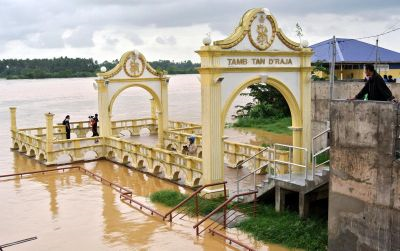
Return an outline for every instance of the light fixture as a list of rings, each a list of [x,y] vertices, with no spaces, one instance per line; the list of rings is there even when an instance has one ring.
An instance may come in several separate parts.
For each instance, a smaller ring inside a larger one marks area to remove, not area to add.
[[[310,43],[306,40],[302,40],[301,43],[301,47],[304,48],[308,48],[309,44]]]
[[[209,46],[210,45],[212,41],[210,37],[210,33],[207,33],[206,37],[203,38],[203,43],[205,46]]]
[[[107,71],[107,68],[104,66],[103,65],[100,69],[100,71],[104,73],[105,72]]]
[[[268,79],[268,75],[266,74],[260,74],[260,77],[261,83],[265,83],[266,84]]]
[[[220,84],[224,79],[224,77],[222,76],[220,76],[216,78],[214,82],[217,84]]]

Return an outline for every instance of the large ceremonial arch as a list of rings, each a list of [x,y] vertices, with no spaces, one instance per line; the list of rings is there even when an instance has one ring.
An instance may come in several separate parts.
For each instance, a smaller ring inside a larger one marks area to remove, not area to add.
[[[103,136],[112,136],[112,128],[111,117],[114,102],[119,95],[125,90],[132,87],[137,87],[142,88],[149,92],[152,97],[152,116],[157,117],[158,133],[158,146],[162,147],[164,143],[163,137],[168,124],[168,92],[167,87],[168,83],[168,79],[162,72],[158,72],[150,66],[143,55],[137,51],[130,51],[123,54],[118,64],[112,70],[98,74],[99,78],[96,80],[98,87],[98,99],[100,123],[100,134]]]
[[[257,8],[248,11],[244,14],[239,24],[232,34],[225,39],[211,43],[205,39],[204,44],[197,52],[201,58],[201,66],[199,70],[201,76],[202,110],[202,132],[203,184],[224,180],[224,163],[223,159],[224,153],[223,133],[226,116],[233,101],[244,89],[253,84],[260,83],[266,83],[276,88],[285,98],[291,111],[293,136],[293,145],[310,149],[311,145],[311,59],[312,51],[287,38],[279,27],[275,19],[267,9]],[[296,158],[301,158],[299,154]]]

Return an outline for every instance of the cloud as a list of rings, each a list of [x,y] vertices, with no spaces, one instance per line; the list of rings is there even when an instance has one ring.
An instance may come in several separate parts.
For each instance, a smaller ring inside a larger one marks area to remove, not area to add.
[[[155,40],[158,44],[165,45],[175,45],[176,43],[176,38],[173,36],[163,37],[158,36],[158,38],[157,36]]]
[[[64,37],[65,44],[69,46],[78,48],[91,47],[94,45],[92,38],[94,30],[89,27],[84,27],[80,26],[76,28],[71,30],[67,31]]]
[[[335,35],[345,37],[358,37],[379,33],[400,21],[400,6],[397,0],[387,0],[377,3],[371,0],[356,0],[352,1],[338,0],[317,1],[313,0],[290,0],[282,2],[281,0],[221,0],[217,1],[205,0],[145,0],[71,0],[67,1],[47,0],[26,0],[22,1],[10,0],[1,0],[0,17],[0,49],[3,57],[53,57],[60,53],[67,56],[79,56],[88,55],[97,59],[115,59],[127,49],[136,48],[151,54],[156,50],[158,58],[198,59],[197,55],[192,52],[200,46],[205,33],[211,32],[212,40],[224,38],[231,33],[246,10],[257,7],[268,7],[276,17],[280,26],[289,37],[296,39],[294,28],[297,21],[302,25],[306,38],[312,43],[326,39]],[[381,37],[381,45],[400,52],[400,44],[396,42],[399,32]],[[174,54],[165,50],[165,46],[175,46]]]

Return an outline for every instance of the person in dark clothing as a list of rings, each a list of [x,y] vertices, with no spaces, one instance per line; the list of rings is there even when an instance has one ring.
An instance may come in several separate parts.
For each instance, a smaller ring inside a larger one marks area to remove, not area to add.
[[[98,128],[97,124],[99,120],[98,119],[98,114],[94,114],[96,115],[93,117],[91,117],[90,123],[92,127],[92,131],[93,137],[99,136],[99,134],[97,130],[97,126]]]
[[[388,82],[392,83],[396,81],[394,80],[392,75],[389,75],[388,80]]]
[[[354,99],[362,100],[363,99],[373,100],[380,101],[390,101],[394,100],[392,93],[381,76],[376,72],[373,65],[371,64],[367,64],[365,68],[365,72],[368,79],[361,91],[356,95]]]
[[[62,124],[65,126],[66,134],[66,139],[70,139],[70,135],[71,131],[69,120],[70,120],[70,116],[68,115],[67,115],[64,120]]]

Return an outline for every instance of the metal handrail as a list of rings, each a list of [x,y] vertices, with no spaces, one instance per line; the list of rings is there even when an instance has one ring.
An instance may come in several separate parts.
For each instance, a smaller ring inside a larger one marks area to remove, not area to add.
[[[239,186],[240,181],[241,181],[249,176],[253,174],[254,178],[253,179],[254,186],[254,190],[256,190],[256,172],[260,170],[266,166],[264,165],[260,167],[245,175],[238,179],[239,180],[234,181],[234,183],[237,183],[237,194],[239,194],[240,190],[240,184]],[[268,163],[265,165],[269,165],[269,161]]]
[[[303,147],[294,146],[290,145],[282,144],[275,143],[273,152],[274,176],[277,177],[277,173],[276,171],[277,167],[276,164],[286,164],[288,165],[289,173],[289,182],[293,181],[292,180],[292,166],[295,166],[305,168],[305,180],[309,179],[308,178],[308,149]],[[276,158],[276,153],[277,149],[275,148],[278,146],[285,147],[289,149],[289,157],[288,161],[278,160]],[[304,165],[292,162],[293,156],[293,151],[294,149],[303,151]]]
[[[237,184],[237,192],[238,194],[240,189],[239,186],[239,182],[243,179],[254,173],[254,186],[256,191],[255,176],[255,172],[261,169],[263,166],[258,168],[252,172],[246,175],[239,179],[239,167],[243,165],[245,163],[253,159],[260,154],[270,149],[269,147],[266,147],[264,148],[255,154],[248,158],[244,160],[239,162],[235,167],[237,171],[237,180],[235,181]]]
[[[271,148],[267,147],[263,149],[252,156],[243,161],[239,162],[241,164],[238,164],[234,167],[237,168],[247,162],[254,158],[261,153],[262,153],[267,150]]]
[[[219,211],[223,208],[226,209],[227,204],[228,204],[234,200],[235,198],[239,197],[254,194],[256,197],[257,191],[249,191],[251,192],[240,193],[242,194],[237,194],[231,197],[223,203],[216,208],[201,220],[192,227],[196,229],[196,234],[199,235],[199,226],[213,215]],[[254,200],[253,203],[256,203],[256,200]],[[224,222],[224,226],[226,224],[225,220]],[[224,213],[226,213],[225,211]]]
[[[210,229],[210,231],[213,235],[215,234],[230,241],[232,244],[232,242],[243,247],[247,250],[251,251],[255,251],[257,249],[252,248],[247,245],[242,243],[235,239],[227,236],[223,234],[212,229]]]
[[[198,196],[197,196],[204,188],[212,186],[220,185],[224,185],[224,200],[226,200],[227,193],[226,192],[226,185],[227,181],[222,181],[224,182],[219,182],[210,184],[206,184],[202,186],[199,188],[188,197],[182,201],[168,212],[163,216],[163,220],[169,216],[169,221],[172,222],[172,219],[177,216],[172,216],[172,213],[180,207],[187,203],[189,200],[196,196],[196,214],[198,214]]]
[[[0,250],[3,250],[3,248],[9,247],[20,244],[30,241],[35,240],[37,239],[36,235],[35,237],[32,237],[28,238],[13,242],[0,245]]]
[[[133,203],[138,205],[141,211],[143,207],[144,208],[150,211],[152,216],[154,214],[159,216],[163,218],[164,220],[164,215],[138,201],[133,199],[132,196],[133,192],[123,187],[104,178],[99,175],[92,172],[82,167],[78,166],[74,166],[72,167],[68,167],[51,169],[39,171],[26,172],[20,173],[9,174],[5,175],[1,175],[0,178],[7,177],[18,176],[22,177],[23,175],[27,175],[40,173],[44,173],[56,171],[62,171],[66,170],[77,169],[86,175],[102,183],[103,184],[109,185],[109,186],[120,194],[120,199],[125,198],[123,199],[129,200],[129,204]]]
[[[319,133],[312,138],[311,145],[312,164],[312,177],[313,181],[315,177],[315,169],[331,161],[328,160],[323,162],[324,163],[316,164],[316,158],[321,154],[329,150],[330,150],[330,146],[328,146],[325,148],[324,148],[316,153],[313,152],[315,152],[314,147],[315,143],[313,142],[318,138],[330,132],[330,127],[328,123],[328,128],[325,130]]]
[[[330,132],[330,128],[327,129],[321,132],[312,138],[314,140],[326,133],[329,132]]]

